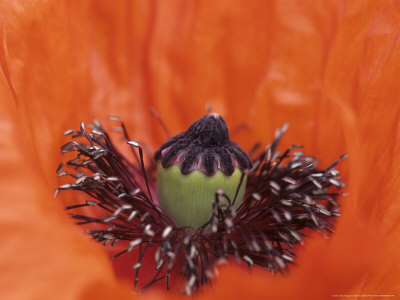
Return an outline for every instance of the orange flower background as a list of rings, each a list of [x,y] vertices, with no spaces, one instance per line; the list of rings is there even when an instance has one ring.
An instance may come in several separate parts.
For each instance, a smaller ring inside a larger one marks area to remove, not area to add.
[[[349,195],[342,199],[343,209],[334,234],[329,240],[314,233],[298,251],[297,263],[286,276],[274,275],[259,269],[248,270],[235,266],[219,267],[220,275],[211,287],[206,287],[195,297],[214,299],[267,299],[329,299],[338,294],[373,294],[400,295],[400,268],[397,252],[400,247],[400,181],[399,138],[400,92],[400,4],[389,1],[175,1],[0,1],[0,103],[0,230],[0,289],[3,299],[131,299],[176,298],[182,296],[157,289],[138,295],[130,291],[130,287],[119,282],[103,248],[89,239],[68,217],[63,208],[62,197],[53,200],[53,191],[60,183],[54,172],[61,160],[60,147],[65,141],[62,132],[94,117],[104,121],[107,115],[118,115],[125,121],[131,136],[154,149],[165,140],[165,134],[148,110],[151,106],[159,113],[173,134],[180,132],[204,113],[206,104],[224,116],[231,129],[246,124],[247,128],[238,132],[235,138],[247,151],[257,141],[270,142],[274,129],[289,121],[291,125],[283,144],[304,144],[308,153],[318,156],[325,166],[347,151],[349,159],[341,166]]]

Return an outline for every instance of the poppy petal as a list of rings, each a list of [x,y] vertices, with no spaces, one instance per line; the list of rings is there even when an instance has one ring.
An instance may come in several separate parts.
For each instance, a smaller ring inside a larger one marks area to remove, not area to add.
[[[233,129],[245,123],[248,128],[237,132],[237,141],[248,150],[254,142],[269,140],[276,128],[288,120],[292,125],[281,147],[291,143],[304,144],[307,150],[327,164],[347,151],[350,159],[342,167],[349,195],[343,198],[343,217],[338,221],[336,231],[328,241],[317,235],[307,239],[305,246],[298,251],[298,265],[285,277],[273,276],[262,270],[254,269],[251,274],[239,266],[225,266],[215,284],[198,297],[294,298],[321,299],[337,294],[400,294],[400,270],[396,253],[400,245],[398,192],[399,146],[399,86],[394,79],[399,77],[399,4],[392,1],[327,1],[322,5],[304,1],[200,2],[176,1],[172,3],[131,1],[87,1],[73,3],[69,1],[10,1],[0,3],[0,64],[3,76],[0,81],[1,121],[1,207],[0,216],[3,241],[9,241],[0,251],[1,264],[4,268],[1,291],[11,298],[26,298],[57,293],[58,298],[90,297],[103,298],[113,294],[127,297],[127,287],[117,283],[105,254],[85,237],[67,218],[60,202],[53,200],[49,192],[59,184],[54,172],[60,160],[59,148],[63,143],[61,132],[95,116],[118,115],[124,119],[132,135],[154,148],[165,140],[163,130],[146,111],[152,106],[161,115],[172,133],[179,132],[204,113],[206,103],[223,115]],[[21,281],[27,286],[19,289]]]

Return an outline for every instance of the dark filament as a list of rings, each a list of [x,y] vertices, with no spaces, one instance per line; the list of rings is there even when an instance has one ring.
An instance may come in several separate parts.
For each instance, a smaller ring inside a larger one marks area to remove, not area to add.
[[[195,231],[184,227],[177,227],[171,217],[161,209],[151,195],[155,196],[155,165],[144,171],[142,146],[129,139],[124,124],[117,118],[111,119],[120,122],[121,130],[132,149],[135,163],[128,161],[115,147],[98,121],[88,124],[76,131],[70,130],[64,134],[73,134],[73,140],[62,146],[62,153],[74,152],[76,157],[60,165],[57,171],[59,176],[70,175],[75,181],[57,188],[56,195],[61,190],[76,190],[86,193],[91,199],[82,203],[66,207],[70,210],[89,206],[98,211],[95,215],[70,214],[80,224],[93,224],[93,229],[88,232],[95,240],[111,247],[123,240],[127,247],[110,259],[114,259],[135,249],[139,258],[131,263],[136,272],[134,286],[138,286],[139,274],[144,258],[150,248],[155,247],[154,278],[143,284],[141,290],[145,290],[155,282],[165,279],[167,290],[170,285],[170,272],[183,262],[181,272],[187,279],[184,293],[189,294],[211,281],[215,274],[216,263],[233,259],[248,265],[261,267],[272,272],[285,272],[295,259],[294,246],[303,242],[305,228],[331,233],[334,226],[333,219],[339,215],[339,205],[340,189],[345,186],[340,180],[339,173],[334,167],[344,156],[325,169],[319,169],[317,160],[313,157],[304,155],[299,146],[293,146],[280,154],[277,146],[287,126],[277,130],[276,137],[268,147],[257,154],[257,146],[252,151],[252,168],[248,173],[248,181],[245,198],[237,210],[233,205],[236,199],[229,199],[226,194],[217,192],[213,201],[213,210],[211,219]],[[242,165],[240,148],[213,151],[211,146],[205,153],[206,169],[217,155],[223,157],[233,154]],[[185,144],[174,144],[180,136],[176,136],[161,147],[185,148]],[[194,145],[192,150],[195,156],[198,149]],[[160,154],[161,148],[156,154],[156,159]],[[197,129],[191,126],[188,131]],[[211,136],[210,144],[215,142]],[[68,170],[62,171],[66,165]]]

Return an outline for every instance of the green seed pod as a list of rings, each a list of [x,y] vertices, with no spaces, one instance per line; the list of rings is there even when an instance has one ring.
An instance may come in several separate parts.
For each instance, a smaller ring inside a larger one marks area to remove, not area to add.
[[[213,176],[208,176],[196,169],[187,175],[182,174],[179,166],[173,165],[165,169],[158,163],[157,172],[157,192],[160,204],[173,218],[178,226],[190,226],[194,228],[198,228],[209,220],[212,212],[212,206],[211,202],[215,197],[216,190],[221,189],[226,193],[229,198],[233,200],[240,182],[242,171],[237,168],[231,176],[225,174],[221,171],[217,171]],[[235,202],[236,209],[243,199],[247,177],[247,175],[245,175]]]
[[[232,202],[233,201],[240,184],[234,207],[239,207],[244,195],[247,175],[243,175],[241,186],[240,181],[244,171],[250,168],[251,162],[245,152],[235,143],[230,140],[228,129],[224,120],[218,114],[208,114],[192,124],[186,131],[173,137],[160,147],[155,154],[155,158],[158,162],[157,173],[157,192],[160,206],[172,216],[177,226],[187,226],[198,228],[207,222],[212,214],[212,202],[218,189],[222,189]]]

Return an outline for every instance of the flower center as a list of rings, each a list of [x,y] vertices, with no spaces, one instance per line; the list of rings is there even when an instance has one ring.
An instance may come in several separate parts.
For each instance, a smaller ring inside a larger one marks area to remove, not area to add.
[[[207,223],[212,214],[212,202],[215,198],[216,190],[222,190],[227,197],[227,201],[234,202],[237,208],[243,199],[247,177],[244,171],[250,168],[251,162],[246,153],[235,143],[230,140],[228,128],[222,117],[217,114],[208,114],[195,122],[185,131],[173,137],[161,146],[155,153],[155,158],[158,162],[157,175],[157,189],[160,205],[174,218],[176,225],[197,228]]]

